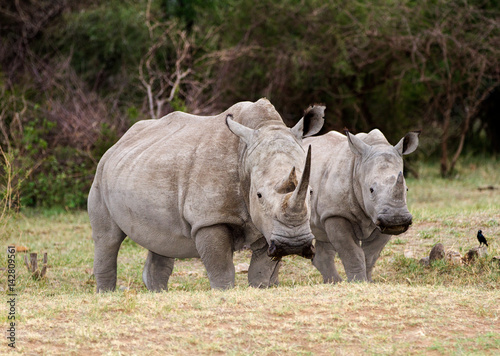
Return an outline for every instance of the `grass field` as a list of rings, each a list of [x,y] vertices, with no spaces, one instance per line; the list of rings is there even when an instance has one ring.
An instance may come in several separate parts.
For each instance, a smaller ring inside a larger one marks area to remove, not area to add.
[[[430,164],[419,167],[420,180],[409,178],[409,207],[414,216],[414,224],[406,234],[393,237],[382,253],[374,271],[374,283],[342,283],[335,285],[322,285],[320,275],[306,259],[288,256],[283,259],[279,287],[262,290],[247,287],[246,274],[237,274],[236,288],[228,291],[211,291],[202,262],[195,259],[177,260],[167,293],[149,293],[143,286],[140,276],[147,251],[128,239],[123,243],[118,262],[118,291],[103,295],[95,295],[95,282],[92,274],[93,246],[87,214],[83,211],[25,210],[0,224],[0,233],[4,254],[9,244],[28,247],[31,252],[48,252],[48,271],[45,279],[33,280],[23,263],[24,253],[17,253],[16,263],[15,308],[16,349],[11,349],[5,336],[0,346],[0,354],[11,353],[45,355],[198,354],[261,355],[353,355],[359,354],[491,355],[500,353],[500,264],[492,257],[500,255],[500,189],[482,191],[476,188],[490,185],[500,188],[500,161],[490,160],[459,165],[456,177],[446,181],[437,177],[438,167]],[[459,265],[440,260],[428,268],[417,263],[437,242],[462,254],[478,244],[475,235],[480,228],[489,241],[488,255],[471,265]],[[9,309],[7,255],[0,262],[4,300],[0,319],[7,336]],[[249,251],[235,253],[235,264],[249,262]],[[344,273],[338,260],[339,272]]]

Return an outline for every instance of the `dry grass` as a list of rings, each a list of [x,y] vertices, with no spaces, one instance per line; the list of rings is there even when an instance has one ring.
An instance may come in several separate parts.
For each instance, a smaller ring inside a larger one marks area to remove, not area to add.
[[[20,301],[19,352],[42,354],[69,353],[84,354],[140,354],[145,351],[160,354],[341,354],[352,355],[364,352],[382,354],[434,353],[443,350],[454,350],[469,354],[474,351],[488,352],[500,348],[498,317],[498,291],[480,291],[474,288],[416,287],[391,284],[342,284],[336,285],[322,285],[274,288],[269,291],[239,287],[230,291],[176,291],[159,294],[131,291],[102,295],[86,293],[66,293],[49,296],[42,293]]]
[[[49,271],[46,279],[39,281],[32,280],[22,262],[22,254],[17,255],[16,349],[13,353],[50,355],[155,354],[303,355],[405,354],[497,354],[500,350],[500,267],[491,257],[500,254],[500,190],[478,191],[477,186],[492,185],[500,187],[500,165],[496,162],[460,167],[462,178],[444,181],[432,176],[427,166],[422,168],[422,180],[408,180],[410,209],[415,217],[414,224],[408,232],[392,239],[383,252],[374,272],[375,283],[323,285],[319,274],[308,261],[299,257],[285,257],[280,275],[281,287],[264,290],[248,288],[245,274],[237,274],[236,289],[224,292],[211,290],[200,260],[177,260],[168,293],[147,293],[140,280],[146,251],[129,240],[124,241],[119,257],[119,292],[96,296],[92,274],[93,248],[86,212],[26,211],[11,219],[0,234],[4,247],[13,243],[39,253],[47,251],[49,255]],[[462,253],[478,244],[474,234],[481,228],[490,243],[489,255],[469,267],[439,262],[430,267],[419,266],[418,259],[428,254],[434,244],[441,241],[447,249],[454,249]],[[235,263],[249,262],[249,251],[240,251],[235,256]],[[6,259],[1,259],[3,287],[6,301]],[[7,325],[7,311],[0,314],[1,325]],[[0,354],[9,351],[5,338],[0,347]]]

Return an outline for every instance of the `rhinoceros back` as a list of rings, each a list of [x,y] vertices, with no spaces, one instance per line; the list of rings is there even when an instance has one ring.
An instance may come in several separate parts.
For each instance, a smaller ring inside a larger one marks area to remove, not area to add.
[[[176,112],[158,120],[146,120],[137,123],[104,155],[98,166],[95,179],[89,195],[89,219],[102,219],[103,210],[108,212],[111,220],[128,236],[139,244],[159,254],[175,257],[196,257],[197,253],[192,237],[200,227],[223,223],[242,225],[248,216],[243,201],[239,196],[238,161],[238,138],[227,129],[225,122],[225,113],[210,117],[200,117],[183,113]]]

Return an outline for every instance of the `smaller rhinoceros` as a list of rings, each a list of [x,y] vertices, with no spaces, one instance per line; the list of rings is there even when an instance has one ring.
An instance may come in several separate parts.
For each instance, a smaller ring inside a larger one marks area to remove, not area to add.
[[[367,134],[363,133],[352,135],[346,131],[346,136],[333,131],[321,136],[308,138],[303,141],[303,145],[312,147],[314,165],[311,172],[310,183],[313,190],[311,224],[313,233],[316,238],[316,254],[312,263],[321,273],[325,283],[338,282],[342,280],[338,273],[334,263],[334,258],[337,252],[343,264],[348,280],[370,281],[374,265],[384,247],[393,235],[404,233],[412,223],[412,216],[408,210],[406,202],[407,187],[403,175],[403,155],[410,154],[417,148],[419,132],[410,132],[393,147],[379,130],[375,129]]]

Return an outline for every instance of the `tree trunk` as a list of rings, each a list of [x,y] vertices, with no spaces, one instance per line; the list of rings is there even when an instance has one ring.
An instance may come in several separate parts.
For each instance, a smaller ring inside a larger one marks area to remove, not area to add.
[[[454,94],[450,94],[448,89],[448,94],[446,95],[447,99],[447,107],[443,114],[443,130],[441,142],[441,175],[443,178],[448,176],[451,171],[448,164],[448,151],[449,131],[452,109],[456,97]]]
[[[441,175],[442,177],[446,177],[449,172],[448,171],[448,151],[447,146],[449,135],[449,130],[450,118],[451,110],[447,110],[445,113],[444,117],[443,130],[441,141],[441,165],[440,169]]]
[[[464,144],[465,138],[469,128],[471,115],[467,107],[466,108],[466,116],[463,128],[460,135],[460,139],[458,147],[453,157],[449,168],[450,172],[454,170],[457,161],[462,151]]]

